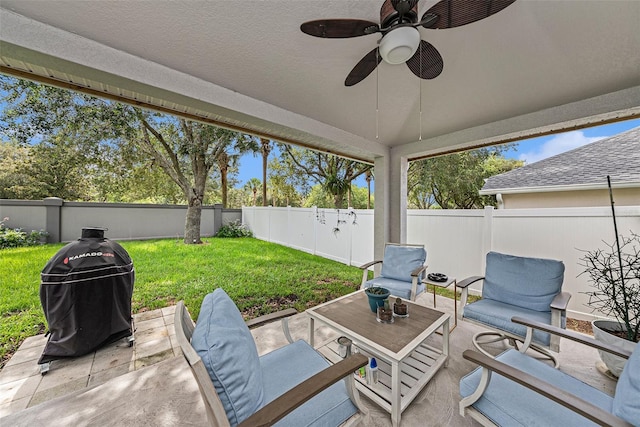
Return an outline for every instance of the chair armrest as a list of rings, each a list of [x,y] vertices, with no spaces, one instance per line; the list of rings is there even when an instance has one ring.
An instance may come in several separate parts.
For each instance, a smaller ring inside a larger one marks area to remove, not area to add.
[[[411,276],[414,277],[418,277],[426,270],[428,266],[426,265],[422,265],[411,272]]]
[[[298,313],[296,309],[292,308],[287,309],[283,310],[277,312],[271,313],[252,319],[245,321],[246,325],[250,328],[258,327],[277,320],[292,316]]]
[[[484,280],[484,276],[471,276],[461,281],[457,282],[456,287],[459,288],[465,288],[472,284],[480,280]]]
[[[555,296],[550,305],[550,308],[565,311],[567,308],[568,304],[571,297],[571,294],[567,292],[561,292]]]
[[[372,266],[376,264],[381,263],[384,261],[382,260],[376,260],[369,262],[359,267],[361,269],[367,269]]]
[[[596,406],[564,390],[511,366],[491,358],[478,352],[466,349],[463,353],[463,358],[471,361],[487,369],[534,391],[539,394],[564,406],[592,421],[601,425],[630,427],[631,424]]]
[[[354,371],[368,363],[368,358],[360,353],[351,355],[351,356],[329,367],[301,383],[268,404],[252,415],[240,424],[239,427],[250,426],[270,426],[277,422],[298,407],[330,386],[348,375],[353,375]]]
[[[605,351],[623,358],[630,358],[631,352],[617,346],[606,344],[586,335],[580,334],[573,331],[560,328],[528,319],[516,316],[514,316],[510,321],[532,328],[536,329],[566,338],[597,349]]]

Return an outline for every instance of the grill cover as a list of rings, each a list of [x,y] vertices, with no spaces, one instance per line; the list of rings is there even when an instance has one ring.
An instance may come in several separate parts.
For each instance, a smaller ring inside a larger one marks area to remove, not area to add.
[[[132,334],[131,300],[134,282],[134,272],[133,263],[129,255],[122,246],[104,237],[104,229],[92,228],[83,228],[81,238],[60,249],[47,263],[41,273],[40,297],[45,316],[48,323],[50,336],[40,359],[40,364],[60,358],[81,356],[97,349],[102,346]]]

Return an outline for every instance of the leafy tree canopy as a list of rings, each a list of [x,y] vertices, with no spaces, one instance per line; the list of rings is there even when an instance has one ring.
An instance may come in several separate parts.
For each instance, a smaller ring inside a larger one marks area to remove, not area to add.
[[[314,181],[322,186],[325,191],[333,196],[335,208],[344,208],[345,196],[348,192],[352,182],[358,177],[373,167],[373,166],[333,155],[300,148],[296,148],[282,143],[281,150],[281,162],[289,176],[295,176],[304,177],[306,182],[300,182],[300,186],[308,192],[311,184],[309,180]]]
[[[486,206],[495,206],[495,198],[488,196],[480,196],[479,191],[482,187],[486,178],[498,174],[503,173],[523,165],[522,161],[507,159],[501,155],[513,145],[503,145],[436,157],[410,163],[408,174],[408,199],[410,208],[425,209],[431,208],[454,209],[474,209]]]

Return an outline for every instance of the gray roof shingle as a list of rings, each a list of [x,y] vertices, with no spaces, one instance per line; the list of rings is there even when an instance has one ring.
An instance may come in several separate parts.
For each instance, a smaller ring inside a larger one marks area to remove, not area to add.
[[[503,190],[542,187],[562,187],[580,185],[594,185],[601,184],[606,187],[606,176],[610,175],[612,182],[636,182],[640,187],[640,126],[609,138],[603,139],[558,155],[539,161],[505,173],[488,178],[481,191],[484,194],[496,194]]]

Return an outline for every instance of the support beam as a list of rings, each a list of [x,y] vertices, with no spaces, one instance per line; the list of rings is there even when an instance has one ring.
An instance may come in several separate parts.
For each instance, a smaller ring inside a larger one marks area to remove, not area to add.
[[[374,258],[380,260],[383,256],[384,246],[386,242],[406,243],[407,217],[407,182],[408,160],[406,156],[397,156],[392,153],[388,156],[375,158],[375,196],[374,219]]]
[[[375,196],[374,211],[374,259],[383,259],[384,245],[389,239],[389,170],[389,156],[384,157],[376,157],[374,165],[375,177],[374,198]]]
[[[393,148],[390,152],[388,192],[389,196],[389,241],[397,243],[407,243],[407,187],[408,157],[400,155]]]

